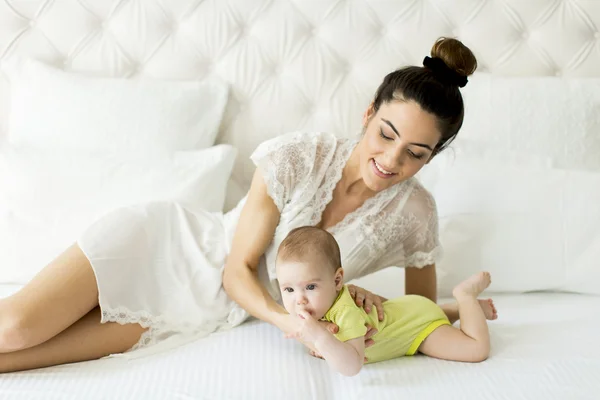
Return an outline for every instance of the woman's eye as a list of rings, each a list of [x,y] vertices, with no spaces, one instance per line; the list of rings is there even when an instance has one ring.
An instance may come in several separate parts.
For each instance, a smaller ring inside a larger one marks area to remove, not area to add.
[[[311,284],[309,285],[307,285],[307,290],[314,290],[316,286],[317,285]]]
[[[417,154],[413,152],[410,150],[408,150],[409,155],[413,158],[417,159],[421,160],[424,156],[423,154]]]
[[[392,140],[394,139],[389,137],[384,134],[382,129],[380,129],[380,136],[386,140]]]

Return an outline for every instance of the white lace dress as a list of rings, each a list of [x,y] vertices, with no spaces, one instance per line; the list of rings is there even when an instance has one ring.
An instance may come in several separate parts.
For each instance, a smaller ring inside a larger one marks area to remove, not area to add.
[[[187,210],[177,203],[158,202],[120,208],[109,213],[90,226],[79,238],[78,244],[89,259],[97,279],[103,322],[138,323],[149,329],[127,354],[138,353],[141,348],[168,347],[240,324],[248,317],[247,313],[227,297],[222,287],[222,270],[245,199],[227,214]],[[301,226],[318,224],[325,207],[329,203],[344,166],[358,141],[338,138],[331,134],[302,132],[282,135],[261,144],[250,157],[263,172],[269,194],[282,214],[271,245],[260,260],[259,277],[275,300],[280,301],[274,262],[277,247],[291,229]],[[440,252],[436,207],[432,197],[415,179],[410,179],[377,194],[329,230],[339,242],[346,281],[369,274],[389,266],[407,266],[420,267],[434,263]]]

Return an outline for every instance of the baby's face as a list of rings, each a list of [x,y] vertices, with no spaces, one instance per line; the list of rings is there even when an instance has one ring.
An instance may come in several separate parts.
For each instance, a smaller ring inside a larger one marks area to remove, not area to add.
[[[341,268],[334,272],[332,267],[319,265],[315,263],[308,263],[279,261],[277,264],[277,277],[280,287],[284,306],[291,315],[297,315],[299,310],[303,310],[307,312],[315,319],[321,319],[329,309],[337,297],[337,293],[343,285],[343,272]]]

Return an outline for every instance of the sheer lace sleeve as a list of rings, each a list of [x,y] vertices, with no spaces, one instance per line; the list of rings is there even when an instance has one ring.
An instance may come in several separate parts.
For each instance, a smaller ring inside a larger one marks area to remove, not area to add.
[[[430,193],[419,184],[417,184],[410,196],[402,211],[406,230],[399,238],[399,242],[391,243],[380,261],[382,267],[394,266],[403,267],[415,267],[420,268],[436,263],[441,255],[442,249],[439,240],[438,215],[435,202]]]
[[[332,141],[326,134],[301,132],[293,132],[278,136],[261,143],[253,153],[250,158],[262,173],[267,187],[268,194],[273,200],[280,212],[291,199],[294,192],[309,182],[315,168],[316,159],[324,142]]]

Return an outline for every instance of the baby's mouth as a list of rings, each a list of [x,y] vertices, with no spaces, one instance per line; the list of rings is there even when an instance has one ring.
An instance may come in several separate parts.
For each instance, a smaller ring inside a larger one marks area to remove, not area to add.
[[[303,308],[303,309],[300,310],[303,311],[314,317],[314,312],[312,310]]]

